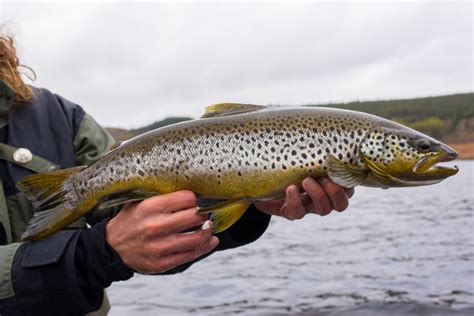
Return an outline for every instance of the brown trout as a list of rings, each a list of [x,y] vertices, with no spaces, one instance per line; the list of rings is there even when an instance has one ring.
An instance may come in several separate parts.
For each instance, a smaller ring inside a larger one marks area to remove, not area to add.
[[[438,166],[437,163],[457,158],[457,153],[445,144],[405,126],[373,115],[345,110],[316,107],[285,108],[226,103],[210,106],[202,118],[160,128],[138,136],[122,144],[89,166],[78,167],[25,177],[16,185],[31,201],[36,211],[21,240],[37,240],[54,233],[95,209],[143,199],[158,194],[164,194],[184,189],[193,191],[200,197],[219,201],[210,206],[201,208],[199,212],[212,214],[214,232],[223,231],[238,220],[252,202],[284,197],[285,188],[292,184],[300,185],[305,177],[329,176],[334,182],[344,187],[360,185],[385,188],[434,184],[457,173],[458,169]]]

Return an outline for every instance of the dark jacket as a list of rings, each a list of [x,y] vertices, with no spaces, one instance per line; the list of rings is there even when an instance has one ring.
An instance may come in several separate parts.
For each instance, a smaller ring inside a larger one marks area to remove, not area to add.
[[[17,242],[33,212],[32,207],[22,193],[17,190],[14,184],[23,177],[38,171],[46,171],[50,168],[67,168],[72,166],[89,164],[109,149],[113,142],[112,137],[102,128],[79,106],[45,89],[33,88],[34,96],[33,101],[12,110],[14,94],[4,82],[0,81],[0,144],[6,144],[15,148],[28,148],[33,154],[35,159],[28,165],[19,165],[3,152],[0,159],[0,259],[0,315],[82,315],[100,309],[97,315],[108,313],[103,290],[115,281],[125,280],[133,276],[133,271],[124,265],[117,253],[105,242],[105,223],[104,214],[93,214],[86,219],[92,227],[86,229],[83,223],[76,224],[74,229],[67,229],[41,241],[22,243]],[[241,219],[224,233],[219,234],[220,243],[217,250],[227,249],[247,244],[259,238],[266,228],[270,217],[251,207]],[[183,271],[193,263],[189,263],[167,273],[174,273]],[[105,218],[113,215],[112,210]]]

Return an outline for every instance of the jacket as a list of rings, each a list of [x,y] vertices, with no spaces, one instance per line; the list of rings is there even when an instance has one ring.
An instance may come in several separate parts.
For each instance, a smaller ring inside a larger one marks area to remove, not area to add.
[[[103,290],[113,282],[133,277],[133,272],[125,266],[118,255],[105,241],[105,225],[108,218],[114,215],[115,209],[105,212],[91,214],[64,230],[40,241],[23,243],[18,241],[34,211],[24,195],[16,189],[15,183],[25,176],[38,172],[89,164],[110,149],[114,142],[110,134],[96,123],[81,107],[47,90],[32,87],[34,96],[32,101],[19,107],[14,107],[15,94],[4,82],[0,81],[0,294],[0,315],[83,315],[89,313],[104,315],[108,310],[108,302]],[[252,207],[233,227],[218,235],[220,242],[217,250],[233,248],[252,242],[261,236],[268,225],[270,217]],[[19,148],[27,148],[33,155],[31,161],[19,163],[11,156]],[[167,272],[167,274],[181,272],[194,263],[192,262]],[[85,227],[86,220],[91,227]]]

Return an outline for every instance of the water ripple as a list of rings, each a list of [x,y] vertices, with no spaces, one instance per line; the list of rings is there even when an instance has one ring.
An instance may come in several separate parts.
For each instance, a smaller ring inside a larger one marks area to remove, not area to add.
[[[474,222],[473,161],[460,161],[460,173],[440,184],[428,187],[381,190],[369,188],[357,188],[349,209],[343,213],[334,213],[327,217],[309,216],[300,221],[290,222],[282,219],[274,218],[264,236],[252,245],[215,254],[192,267],[184,273],[171,276],[135,276],[132,280],[115,284],[108,290],[113,307],[111,315],[231,315],[325,315],[329,316],[364,315],[474,315]]]

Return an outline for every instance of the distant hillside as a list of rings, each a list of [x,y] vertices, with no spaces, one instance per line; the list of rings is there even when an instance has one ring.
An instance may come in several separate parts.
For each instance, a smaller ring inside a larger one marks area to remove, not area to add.
[[[461,143],[474,141],[474,93],[459,94],[410,99],[371,101],[360,102],[340,103],[308,106],[319,106],[341,108],[369,113],[393,120],[408,126],[439,139],[448,142],[456,142]]]
[[[370,113],[387,118],[391,118],[398,117],[410,122],[431,117],[436,117],[444,119],[451,119],[458,121],[474,117],[474,93],[466,93],[464,94],[457,94],[442,96],[429,97],[410,99],[389,100],[342,103],[335,103],[320,105],[308,105],[311,106],[320,106],[342,108]]]
[[[349,109],[373,114],[402,123],[441,140],[453,143],[461,143],[474,142],[474,93],[459,94],[410,99],[356,102],[344,103],[322,104],[318,105],[314,104],[310,104],[306,106],[320,106]],[[122,130],[111,131],[117,139],[122,140],[145,132],[154,129],[171,124],[192,119],[189,117],[170,117],[141,128],[126,131]]]

